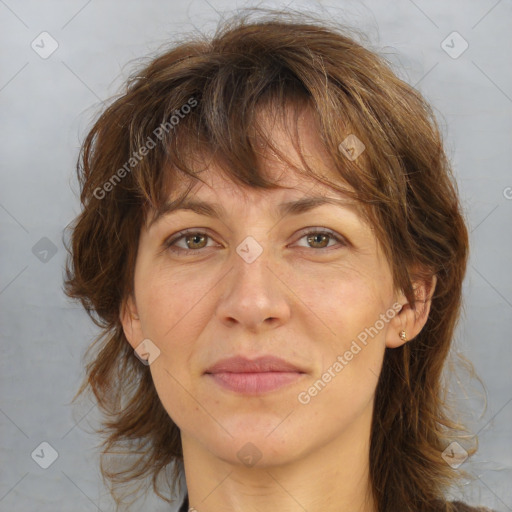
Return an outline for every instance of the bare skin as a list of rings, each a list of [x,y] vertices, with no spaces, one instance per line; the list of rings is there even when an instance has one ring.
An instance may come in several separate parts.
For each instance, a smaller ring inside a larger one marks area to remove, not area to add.
[[[276,160],[268,159],[266,171],[289,189],[259,191],[240,187],[223,178],[213,165],[200,175],[207,185],[199,183],[189,197],[224,207],[221,220],[189,210],[175,211],[142,229],[136,262],[134,296],[127,299],[121,313],[125,334],[133,348],[149,338],[161,353],[149,367],[162,404],[181,431],[189,504],[199,512],[267,512],[273,510],[284,512],[375,512],[369,480],[369,441],[374,395],[386,347],[396,348],[405,342],[398,334],[405,329],[409,341],[419,333],[428,318],[429,301],[414,312],[401,291],[394,290],[391,271],[372,230],[350,204],[324,204],[306,212],[279,217],[277,205],[313,195],[344,198],[326,187],[301,177]],[[249,395],[226,389],[204,372],[216,361],[236,354],[252,359],[262,355],[275,355],[298,366],[303,372],[280,389]],[[303,149],[312,167],[333,178],[337,173],[326,162],[311,113],[304,111],[298,121]],[[286,130],[281,125],[270,126],[274,142],[298,164],[299,160]],[[249,264],[236,249],[250,235],[263,251]],[[436,279],[414,283],[418,297],[431,296]],[[163,243],[181,230],[194,228],[170,246],[182,251],[174,252]],[[379,332],[362,343],[357,336],[373,325]],[[310,389],[319,379],[324,383],[316,393]]]

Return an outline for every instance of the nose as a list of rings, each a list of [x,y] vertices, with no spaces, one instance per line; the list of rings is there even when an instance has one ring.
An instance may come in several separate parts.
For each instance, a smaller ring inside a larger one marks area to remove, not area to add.
[[[239,326],[253,333],[276,328],[289,320],[290,316],[290,305],[289,301],[291,294],[283,280],[276,261],[267,249],[263,249],[262,253],[253,260],[244,257],[243,252],[233,252],[233,265],[228,273],[219,285],[222,290],[216,310],[216,314],[222,323],[229,327]]]

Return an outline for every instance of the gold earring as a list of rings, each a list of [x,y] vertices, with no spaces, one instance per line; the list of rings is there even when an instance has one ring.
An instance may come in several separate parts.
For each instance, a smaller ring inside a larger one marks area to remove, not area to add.
[[[400,331],[399,336],[401,340],[406,341],[407,341],[407,338],[405,330],[401,330],[403,331]]]

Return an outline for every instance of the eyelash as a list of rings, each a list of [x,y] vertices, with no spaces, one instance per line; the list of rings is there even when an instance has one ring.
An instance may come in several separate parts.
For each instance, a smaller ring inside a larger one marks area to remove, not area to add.
[[[175,253],[184,253],[188,256],[192,253],[200,253],[203,249],[207,249],[210,247],[206,247],[199,249],[184,249],[176,246],[175,244],[182,239],[191,235],[206,235],[210,240],[212,237],[206,233],[195,228],[190,229],[182,230],[164,241],[163,245],[165,250],[168,250]],[[297,241],[302,239],[307,236],[313,236],[321,234],[329,236],[331,240],[335,240],[342,246],[347,246],[348,244],[344,238],[331,230],[324,228],[304,228],[312,230],[304,233]],[[323,251],[333,248],[328,246],[327,247],[318,249],[310,248],[310,249],[318,251]]]

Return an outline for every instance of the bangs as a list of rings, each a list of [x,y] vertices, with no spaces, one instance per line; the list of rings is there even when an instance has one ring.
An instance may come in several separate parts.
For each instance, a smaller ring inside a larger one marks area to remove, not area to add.
[[[307,62],[296,62],[294,67],[271,53],[260,54],[252,46],[250,52],[230,53],[205,61],[201,55],[189,55],[185,61],[174,62],[168,71],[164,84],[159,87],[149,67],[146,77],[138,77],[131,85],[131,92],[148,96],[137,103],[144,106],[132,115],[130,126],[130,153],[135,152],[157,136],[156,145],[132,171],[136,194],[144,199],[144,219],[146,223],[159,216],[169,198],[185,180],[190,185],[177,201],[186,199],[195,182],[202,181],[200,173],[213,165],[228,179],[241,186],[264,189],[272,189],[281,187],[264,172],[264,160],[274,157],[292,171],[317,181],[359,203],[375,202],[375,180],[366,169],[369,165],[365,152],[351,161],[340,149],[340,143],[356,132],[358,140],[365,140],[355,109],[346,98],[344,103],[337,86],[327,81],[325,71],[320,68],[314,74]],[[340,179],[330,180],[308,165],[301,148],[297,118],[307,108],[313,113],[323,152],[337,171]],[[285,128],[302,163],[297,166],[273,141],[271,128],[278,124]],[[152,82],[151,89],[144,85],[147,80]],[[187,75],[182,73],[186,61]],[[194,48],[196,53],[207,49]],[[345,111],[343,116],[332,114]]]

